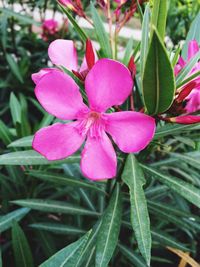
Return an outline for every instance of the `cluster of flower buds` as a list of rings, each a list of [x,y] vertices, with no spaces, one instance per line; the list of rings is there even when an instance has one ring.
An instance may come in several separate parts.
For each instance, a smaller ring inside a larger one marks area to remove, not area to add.
[[[58,0],[58,1],[62,6],[67,8],[71,10],[81,17],[86,17],[83,7],[81,0]]]

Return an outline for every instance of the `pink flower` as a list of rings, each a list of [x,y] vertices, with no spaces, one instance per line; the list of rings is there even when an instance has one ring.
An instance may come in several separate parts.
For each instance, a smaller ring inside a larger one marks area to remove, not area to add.
[[[187,112],[192,113],[200,110],[200,87],[197,89],[193,89],[191,93],[187,96],[186,101],[187,99],[187,103],[185,108]]]
[[[117,158],[112,144],[108,136],[109,135],[121,150],[126,153],[133,153],[138,152],[146,147],[153,138],[155,130],[155,122],[153,118],[142,113],[129,111],[125,111],[113,113],[106,113],[107,110],[114,105],[121,105],[132,92],[133,82],[130,71],[122,64],[116,61],[109,59],[99,59],[89,72],[85,81],[85,89],[88,99],[89,107],[85,105],[77,85],[71,77],[59,70],[54,69],[42,76],[36,85],[35,92],[37,99],[46,111],[60,119],[65,120],[74,120],[70,123],[57,123],[39,130],[34,137],[33,144],[33,148],[49,160],[58,160],[68,157],[77,151],[83,144],[86,139],[86,141],[81,158],[81,169],[84,175],[90,179],[95,180],[107,179],[115,177],[117,166]],[[63,56],[66,60],[68,58]]]
[[[190,113],[193,112],[200,110],[200,78],[198,77],[197,77],[184,86],[181,91],[178,97],[178,99],[185,100],[183,99],[187,100],[187,104],[186,105],[185,110]],[[189,42],[188,47],[188,53],[186,62],[181,56],[179,59],[178,63],[175,67],[174,71],[176,76],[179,74],[179,73],[186,65],[196,54],[200,49],[198,44],[196,40],[193,40]],[[195,72],[200,71],[200,64],[198,61],[189,74],[188,76],[195,73]]]
[[[88,57],[91,57],[90,53],[91,54],[92,54],[91,49],[94,53],[94,61],[97,61],[97,57],[96,52],[92,50],[92,46],[90,42],[87,42],[87,46],[85,47],[89,47],[88,51],[89,50],[84,59],[80,67],[80,69],[78,65],[78,57],[76,49],[73,41],[71,40],[58,39],[50,43],[48,50],[48,54],[51,61],[54,65],[59,66],[57,67],[62,66],[71,71],[80,72],[80,74],[86,71],[91,67],[87,65],[89,64],[87,57],[88,53],[90,55]],[[43,77],[43,75],[56,69],[54,68],[45,68],[36,73],[32,74],[32,80],[33,80],[35,84]]]
[[[54,35],[58,30],[58,22],[56,20],[52,19],[47,19],[49,20],[44,20],[42,25],[43,31],[45,31],[52,35]]]

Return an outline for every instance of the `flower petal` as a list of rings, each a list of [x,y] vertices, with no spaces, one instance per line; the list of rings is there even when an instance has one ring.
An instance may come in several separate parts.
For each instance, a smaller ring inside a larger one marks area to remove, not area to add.
[[[116,61],[108,59],[102,59],[97,61],[97,62],[90,71],[87,76],[85,82],[85,87],[86,91],[89,101],[91,109],[100,112],[104,111],[114,105],[121,105],[126,99],[130,94],[132,89],[133,83],[130,72],[124,65]]]
[[[73,70],[77,71],[78,69],[78,61],[77,52],[73,41],[69,40],[58,39],[54,41],[49,45],[48,52],[49,58],[51,59],[52,63],[59,66],[59,65],[63,66],[69,70]]]
[[[57,123],[56,124],[43,128],[36,132],[36,133],[33,140],[33,149],[40,153],[41,154],[49,160],[58,160],[63,159],[71,155],[77,151],[81,146],[84,142],[85,136],[79,134],[75,127],[76,127],[76,123],[65,124]]]
[[[44,68],[42,69],[38,72],[37,73],[33,73],[31,77],[34,83],[37,84],[42,77],[46,74],[52,71],[53,70],[55,70],[55,68]]]
[[[88,135],[87,139],[86,144],[82,153],[81,164],[81,169],[84,175],[90,179],[93,180],[99,180],[112,178],[116,175],[117,163],[116,155],[113,147],[111,142],[105,132],[102,132],[102,134],[101,138],[93,138]]]
[[[185,108],[187,112],[191,113],[194,112],[199,111],[200,109],[200,89],[193,89],[191,93],[190,93],[186,99],[187,101],[188,99],[188,101]]]
[[[155,125],[155,120],[151,117],[142,113],[129,111],[127,112],[120,112],[109,114],[105,114],[106,118],[107,118],[105,131],[109,133],[112,137],[114,141],[123,152],[128,153],[138,152],[146,147],[152,139],[154,135],[156,126]]]
[[[88,109],[83,102],[81,94],[80,94],[78,86],[70,76],[58,70],[52,70],[51,72],[43,76],[37,84],[35,89],[35,93],[38,100],[45,110],[49,113],[55,116],[60,119],[67,120],[76,119],[80,111]]]
[[[195,55],[199,50],[199,46],[196,40],[191,40],[188,45],[188,62],[192,57],[196,56]]]

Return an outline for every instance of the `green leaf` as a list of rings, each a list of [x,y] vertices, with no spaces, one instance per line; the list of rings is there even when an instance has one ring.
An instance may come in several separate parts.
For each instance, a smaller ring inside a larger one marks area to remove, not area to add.
[[[167,0],[153,0],[153,4],[152,19],[152,25],[154,25],[158,32],[162,40],[164,40],[165,34],[166,22],[168,9],[167,8]]]
[[[200,208],[200,190],[195,187],[192,185],[175,177],[172,177],[168,175],[163,174],[157,171],[157,170],[141,164],[142,168],[147,172],[154,178],[158,180],[162,183],[166,184],[169,188],[179,194],[190,202],[196,206]]]
[[[178,85],[182,83],[183,83],[183,81],[187,76],[193,68],[200,58],[200,50],[197,54],[196,52],[196,55],[190,59],[190,60],[179,73],[176,78],[176,84]]]
[[[7,145],[8,144],[11,142],[12,136],[9,130],[6,125],[5,125],[3,121],[0,120],[0,138],[3,142],[3,143]]]
[[[122,202],[120,189],[120,185],[117,183],[114,191],[109,202],[109,204],[103,215],[102,219],[102,223],[97,236],[96,251],[96,267],[106,267],[111,259],[115,249],[117,245],[120,228],[121,224],[122,208]]]
[[[20,200],[16,200],[11,202],[13,203],[20,206],[27,207],[32,209],[41,211],[46,212],[51,212],[67,214],[73,214],[84,215],[93,216],[97,216],[101,215],[97,212],[92,211],[76,205],[65,202],[51,200],[35,199],[24,199]]]
[[[142,26],[142,37],[141,42],[140,59],[140,64],[141,76],[143,76],[145,63],[146,61],[147,54],[148,50],[149,38],[149,29],[150,13],[150,9],[149,4],[147,4],[145,10]]]
[[[21,138],[15,141],[14,141],[7,146],[10,147],[32,147],[33,136],[28,136]]]
[[[79,228],[58,223],[55,223],[43,222],[41,223],[35,223],[30,225],[30,227],[37,229],[51,232],[64,235],[77,235],[84,234],[86,231]]]
[[[181,153],[183,154],[177,153],[170,153],[171,156],[178,159],[181,163],[182,161],[200,170],[200,153],[198,154],[197,154],[198,152],[194,154],[194,157],[192,153]]]
[[[37,22],[30,17],[27,16],[23,14],[23,15],[19,13],[13,11],[13,10],[6,8],[0,8],[0,11],[8,17],[13,17],[19,21],[19,22],[32,25],[33,24],[37,26],[40,26],[40,24],[41,23]]]
[[[105,30],[103,23],[93,3],[91,1],[91,9],[92,17],[94,25],[96,36],[97,34],[97,38],[100,44],[101,48],[103,52],[104,57],[112,58],[112,52],[109,41],[108,35]]]
[[[32,267],[34,266],[33,261],[31,250],[26,237],[23,231],[16,221],[14,223],[12,229],[12,242],[14,254],[15,259],[16,267]]]
[[[143,172],[134,155],[130,154],[127,159],[125,165],[124,170],[122,174],[122,180],[126,183],[129,188],[130,193],[131,213],[131,221],[133,229],[134,230],[139,249],[141,253],[145,259],[148,266],[150,265],[151,251],[151,240],[150,223],[147,206],[145,195],[143,189],[143,185],[145,184],[145,180]]]
[[[95,247],[97,235],[101,226],[101,220],[100,222],[98,221],[93,228],[90,236],[87,243],[81,253],[77,259],[76,263],[74,267],[82,267],[84,262],[91,256],[93,256],[94,250],[93,252],[94,245]],[[92,255],[89,254],[92,252]]]
[[[188,31],[187,37],[185,43],[183,47],[182,54],[182,56],[186,61],[187,57],[188,47],[189,41],[190,41],[195,39],[200,45],[200,33],[199,29],[200,21],[200,12],[199,12],[194,20],[191,25],[189,32]]]
[[[134,42],[133,38],[130,38],[128,42],[126,47],[124,56],[123,60],[123,64],[127,66],[131,57],[133,53],[133,42]]]
[[[174,75],[172,67],[165,48],[160,39],[156,31],[154,30],[147,57],[144,71],[143,82],[143,94],[144,100],[147,110],[149,114],[156,114],[161,113],[167,110],[171,105],[173,101],[175,90],[175,86]]]
[[[78,258],[85,246],[91,233],[91,231],[90,231],[77,241],[69,245],[61,250],[51,257],[46,261],[39,266],[40,267],[74,267],[76,263],[75,262],[77,258]]]
[[[131,261],[134,265],[134,266],[141,267],[147,267],[147,266],[143,259],[137,254],[133,252],[134,251],[121,244],[118,245],[118,246],[123,255]]]
[[[151,230],[151,232],[153,240],[158,241],[161,245],[165,247],[166,246],[168,246],[179,249],[183,251],[189,251],[189,249],[180,242],[179,243],[176,239],[162,231],[155,229],[156,230]]]
[[[39,179],[50,182],[60,185],[67,186],[71,186],[80,188],[81,187],[92,190],[97,191],[105,195],[106,194],[104,190],[99,186],[96,186],[95,184],[80,180],[76,179],[73,177],[68,176],[59,174],[49,173],[40,171],[32,170],[34,171],[29,171],[28,174]]]
[[[63,12],[64,13],[65,13],[69,20],[72,24],[75,30],[83,41],[83,42],[87,42],[86,41],[88,38],[86,34],[83,30],[84,29],[80,28],[76,21],[67,9],[68,8],[65,8],[61,5],[59,5],[61,9]]]
[[[10,95],[10,104],[9,102],[12,117],[13,121],[13,122],[16,126],[17,123],[21,123],[21,108],[20,104],[18,100],[14,94],[13,91]]]
[[[19,68],[18,64],[11,54],[6,53],[8,54],[6,54],[6,59],[9,65],[11,70],[17,79],[22,83],[24,83],[23,78],[21,74],[21,72]]]
[[[156,132],[154,138],[155,139],[171,135],[178,135],[184,131],[190,131],[192,130],[194,126],[193,125],[189,125],[173,124],[166,124],[163,126],[158,128],[157,126]]]
[[[0,267],[3,267],[2,261],[2,257],[1,248],[0,249]]]
[[[31,210],[28,208],[20,208],[22,209],[18,209],[7,214],[0,217],[0,233],[8,229],[13,226],[13,221],[19,221]]]
[[[30,165],[44,165],[53,164],[68,163],[72,163],[79,162],[80,158],[80,155],[74,155],[64,160],[54,161],[49,161],[41,155],[38,153],[32,150],[26,150],[28,151],[13,152],[5,154],[0,156],[0,165],[25,165],[23,166]]]

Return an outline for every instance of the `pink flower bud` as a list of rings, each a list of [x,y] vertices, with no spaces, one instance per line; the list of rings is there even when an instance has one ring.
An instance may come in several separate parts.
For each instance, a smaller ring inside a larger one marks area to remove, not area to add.
[[[200,116],[190,115],[184,115],[186,116],[181,116],[170,118],[168,118],[168,121],[173,122],[180,124],[192,124],[199,123],[200,121]]]

